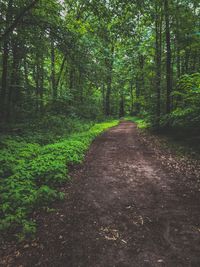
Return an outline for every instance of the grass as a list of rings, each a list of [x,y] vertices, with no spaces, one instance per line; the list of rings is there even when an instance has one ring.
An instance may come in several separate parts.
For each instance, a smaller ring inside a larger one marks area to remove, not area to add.
[[[149,127],[149,124],[143,119],[139,117],[133,116],[128,116],[124,118],[124,120],[129,121],[131,121],[137,124],[138,128],[143,129],[145,129]]]
[[[0,164],[1,168],[0,173],[1,177],[0,182],[0,232],[6,234],[10,232],[16,236],[20,240],[35,234],[36,228],[35,222],[31,219],[31,215],[36,208],[50,205],[48,204],[57,199],[61,199],[65,196],[59,190],[59,186],[69,180],[68,169],[68,165],[81,163],[88,148],[93,140],[101,133],[107,129],[118,124],[118,120],[101,123],[81,125],[79,133],[76,127],[76,132],[65,136],[55,135],[52,132],[52,137],[48,139],[48,144],[43,144],[41,136],[37,139],[37,133],[32,142],[30,136],[11,136],[7,137],[3,136],[0,143],[1,147],[0,158]],[[50,143],[51,138],[57,141]],[[47,135],[51,136],[51,129]]]

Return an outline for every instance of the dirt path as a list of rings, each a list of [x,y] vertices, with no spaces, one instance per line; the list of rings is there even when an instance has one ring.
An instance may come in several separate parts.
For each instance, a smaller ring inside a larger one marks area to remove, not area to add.
[[[8,250],[7,255],[3,258],[4,266],[44,266],[95,267],[154,267],[158,266],[177,267],[200,267],[200,221],[199,202],[187,196],[187,192],[183,191],[184,185],[181,185],[181,177],[177,177],[163,168],[160,161],[156,158],[153,152],[141,142],[135,124],[128,122],[123,122],[118,126],[111,129],[95,140],[82,166],[72,172],[74,181],[66,190],[69,194],[64,202],[57,207],[58,212],[39,217],[39,232],[37,240],[22,247]]]

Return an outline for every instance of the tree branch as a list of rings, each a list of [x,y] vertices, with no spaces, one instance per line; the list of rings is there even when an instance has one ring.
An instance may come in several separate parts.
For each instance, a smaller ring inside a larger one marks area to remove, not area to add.
[[[14,20],[12,23],[5,31],[0,37],[0,41],[1,41],[9,35],[14,29],[21,20],[26,14],[29,10],[30,10],[36,5],[39,0],[33,0],[30,4],[25,7],[24,8],[20,13]]]

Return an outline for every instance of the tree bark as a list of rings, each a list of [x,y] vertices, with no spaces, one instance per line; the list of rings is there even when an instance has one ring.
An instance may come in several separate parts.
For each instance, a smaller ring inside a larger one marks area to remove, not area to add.
[[[124,106],[124,96],[122,92],[120,95],[120,102],[119,113],[119,117],[124,117],[125,113]]]
[[[17,115],[18,114],[14,113],[15,109],[15,107],[18,103],[20,100],[20,93],[19,88],[20,84],[19,69],[21,59],[21,55],[20,54],[18,40],[13,40],[12,45],[12,55],[13,53],[12,68],[10,82],[10,84],[8,88],[8,94],[6,106],[6,120],[8,121],[12,119],[13,115],[13,114]]]
[[[53,100],[55,101],[57,98],[57,90],[56,86],[55,71],[55,49],[53,40],[51,40],[51,82],[52,92]]]
[[[159,128],[160,126],[161,104],[160,102],[161,100],[161,70],[162,44],[162,13],[161,15],[162,10],[158,8],[160,3],[160,0],[159,3],[156,3],[156,19],[155,23],[156,37],[156,76],[156,127]],[[159,13],[160,10],[160,15]]]
[[[111,73],[107,79],[107,87],[105,101],[106,102],[105,105],[105,110],[106,116],[109,116],[110,114],[110,103],[111,87],[112,82]]]
[[[135,85],[136,91],[135,90],[136,95],[135,110],[135,115],[138,115],[140,112],[140,99],[139,101],[140,95],[140,82],[138,77],[136,77],[136,81]]]
[[[166,95],[166,113],[169,114],[170,114],[171,110],[171,101],[172,83],[172,77],[171,58],[171,38],[170,31],[169,12],[169,4],[168,0],[164,0],[165,21],[166,33],[166,47],[167,51],[166,60],[166,82],[167,86]]]
[[[176,7],[175,12],[176,10],[175,17],[175,43],[176,59],[176,63],[177,77],[178,79],[181,75],[181,65],[180,48],[180,28],[179,30],[180,24],[180,18],[179,20],[180,15],[179,4],[179,0],[177,0],[176,3]]]
[[[114,49],[114,45],[112,45],[110,53],[110,58],[106,59],[107,73],[108,71],[107,76],[107,87],[105,99],[105,114],[106,116],[110,116],[111,115],[110,104],[110,100],[112,85],[112,79],[113,63],[113,57]]]
[[[64,68],[66,60],[66,56],[65,55],[62,61],[62,62],[58,76],[56,83],[56,87],[58,91],[58,88],[60,81]]]
[[[1,93],[0,102],[1,108],[0,106],[1,112],[0,119],[3,121],[5,118],[6,97],[8,84],[8,69],[9,51],[9,41],[10,41],[8,36],[7,35],[4,39],[3,43],[2,62],[2,68],[1,87]],[[13,0],[11,0],[8,2],[8,6],[6,16],[6,28],[9,24],[9,22],[12,16],[12,10]]]
[[[132,117],[134,110],[134,104],[133,100],[134,102],[133,89],[133,80],[131,80],[130,85],[130,97],[131,101],[130,114]]]

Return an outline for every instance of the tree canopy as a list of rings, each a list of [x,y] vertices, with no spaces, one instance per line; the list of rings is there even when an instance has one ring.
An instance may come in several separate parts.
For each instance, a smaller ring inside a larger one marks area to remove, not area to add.
[[[139,114],[145,116],[156,126],[174,124],[197,124],[200,120],[200,81],[200,34],[199,30],[200,20],[200,6],[199,1],[177,0],[129,1],[111,0],[107,1],[85,0],[74,1],[68,0],[16,0],[2,0],[0,4],[0,43],[1,47],[0,60],[1,67],[0,71],[1,117],[1,121],[6,122],[21,121],[40,117],[48,113],[97,119],[106,116],[123,116],[127,114]]]

